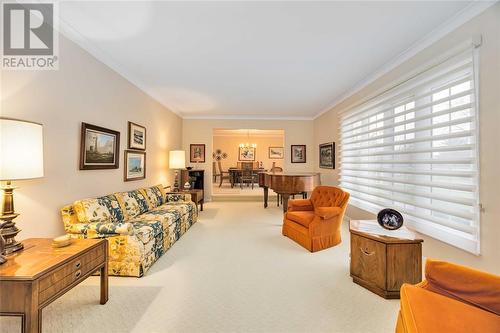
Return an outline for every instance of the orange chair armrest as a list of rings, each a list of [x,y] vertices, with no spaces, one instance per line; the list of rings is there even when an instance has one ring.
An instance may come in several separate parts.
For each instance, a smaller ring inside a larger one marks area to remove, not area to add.
[[[310,199],[294,199],[288,201],[288,210],[293,211],[310,211],[314,210],[312,203]]]
[[[425,270],[425,275],[427,283],[424,288],[462,301],[494,313],[500,316],[500,276],[484,272],[467,267],[437,260],[427,259]]]
[[[341,214],[342,210],[340,207],[319,207],[315,208],[315,215],[318,216],[323,219],[328,219],[332,218]]]

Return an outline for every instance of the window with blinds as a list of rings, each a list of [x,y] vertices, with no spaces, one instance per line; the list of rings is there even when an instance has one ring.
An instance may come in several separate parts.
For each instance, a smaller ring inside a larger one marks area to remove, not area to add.
[[[374,213],[389,206],[403,213],[407,225],[420,232],[474,253],[479,253],[478,127],[477,86],[475,75],[475,51],[470,49],[454,56],[362,105],[340,115],[341,157],[340,185],[351,193],[351,204]]]

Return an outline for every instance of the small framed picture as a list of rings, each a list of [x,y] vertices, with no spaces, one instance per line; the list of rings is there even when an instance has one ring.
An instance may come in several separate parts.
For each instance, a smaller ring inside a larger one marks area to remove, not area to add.
[[[205,144],[190,144],[190,162],[193,163],[197,163],[195,162],[201,163],[205,163]]]
[[[119,160],[120,132],[93,125],[86,123],[82,123],[81,132],[80,155],[80,170],[113,169],[119,168]]]
[[[144,179],[146,178],[146,152],[141,151],[125,150],[125,168],[124,181],[130,181]]]
[[[145,127],[129,121],[128,124],[128,148],[131,149],[145,150],[146,148],[146,129]]]
[[[269,147],[269,159],[283,159],[284,157],[284,147]]]
[[[306,145],[291,145],[291,163],[306,163]]]
[[[239,147],[239,161],[255,161],[255,154],[256,148],[252,147]]]
[[[330,143],[319,144],[319,167],[322,168],[335,169],[335,143],[332,142]]]

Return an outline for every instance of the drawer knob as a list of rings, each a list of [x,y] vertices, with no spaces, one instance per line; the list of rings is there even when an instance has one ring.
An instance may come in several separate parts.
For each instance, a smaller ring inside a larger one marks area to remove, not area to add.
[[[75,277],[78,278],[81,276],[81,272],[79,269],[77,272],[76,270]]]
[[[77,262],[75,265],[75,266],[77,269],[81,267],[81,262]]]
[[[374,254],[376,252],[369,252],[361,247],[360,248],[361,251],[364,255],[369,256],[370,256]]]

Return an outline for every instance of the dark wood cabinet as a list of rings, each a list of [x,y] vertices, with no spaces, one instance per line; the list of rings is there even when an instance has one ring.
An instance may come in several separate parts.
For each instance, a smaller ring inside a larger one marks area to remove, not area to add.
[[[191,189],[197,189],[204,190],[204,170],[196,170],[192,169],[194,170],[182,170],[181,175],[181,182],[180,186],[182,189],[184,185],[187,181],[191,184]]]
[[[350,274],[354,282],[387,299],[400,298],[400,288],[403,283],[415,284],[420,282],[422,278],[422,239],[417,239],[411,240],[392,237],[375,235],[357,230],[352,220],[350,230],[351,248]]]

